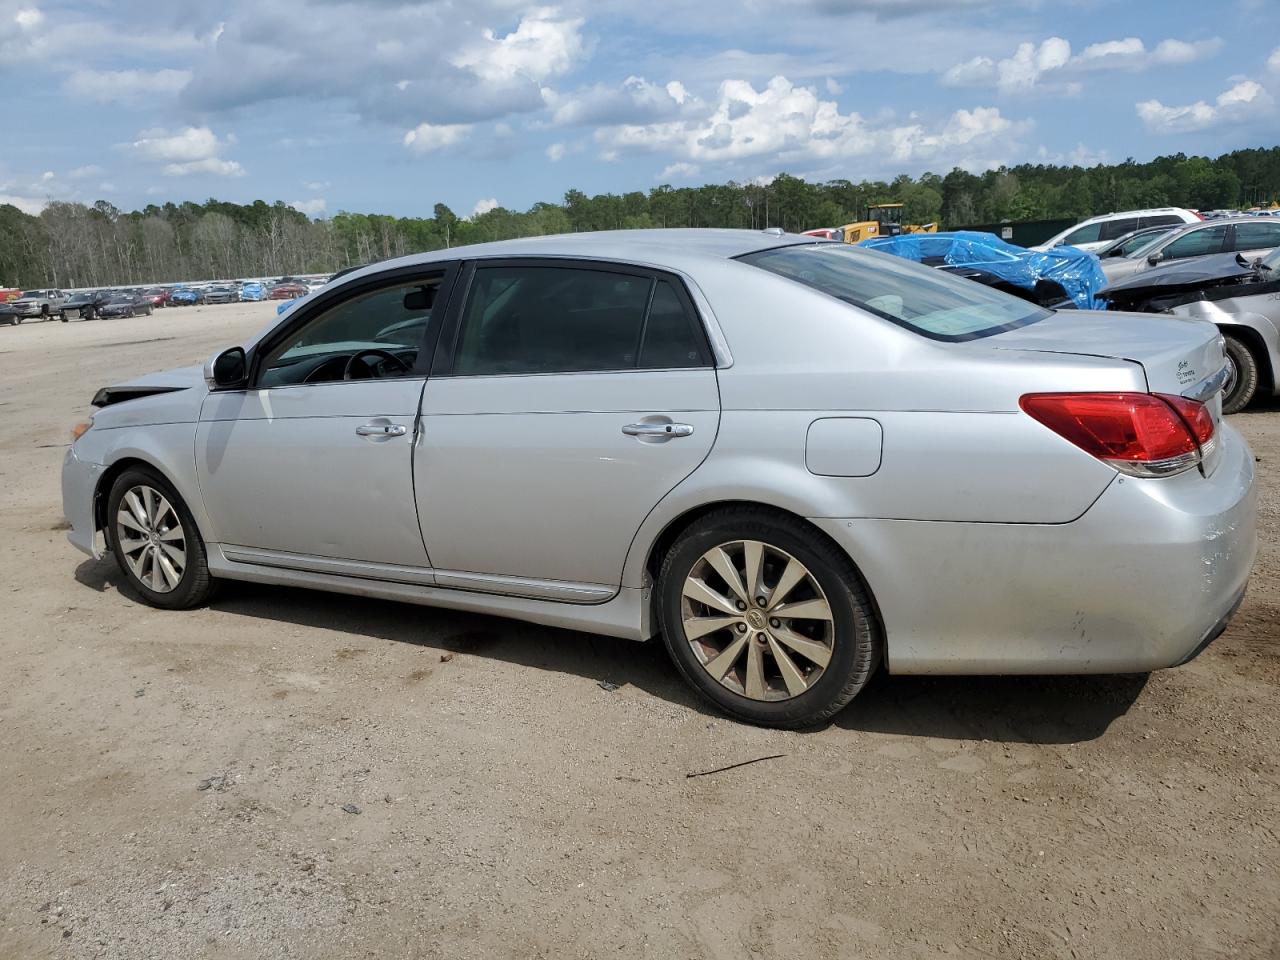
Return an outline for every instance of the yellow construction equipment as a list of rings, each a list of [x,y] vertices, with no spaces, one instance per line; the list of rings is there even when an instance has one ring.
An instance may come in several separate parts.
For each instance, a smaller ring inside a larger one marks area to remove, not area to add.
[[[885,203],[869,206],[867,220],[847,224],[833,232],[837,234],[834,238],[852,244],[875,237],[908,234],[937,232],[938,226],[937,222],[921,225],[906,225],[902,224],[904,203]]]

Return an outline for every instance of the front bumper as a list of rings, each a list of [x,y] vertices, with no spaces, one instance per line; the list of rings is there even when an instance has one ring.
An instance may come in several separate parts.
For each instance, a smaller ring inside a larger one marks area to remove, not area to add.
[[[94,510],[94,501],[99,481],[105,466],[78,458],[74,443],[65,454],[61,477],[63,508],[64,516],[71,525],[67,535],[68,541],[79,550],[99,559],[103,554],[98,542]]]
[[[1219,426],[1220,458],[1207,479],[1194,469],[1176,477],[1150,480],[1117,477],[1082,517],[1066,524],[943,523],[883,520],[813,520],[846,548],[863,573],[878,604],[886,634],[888,666],[895,673],[978,674],[1043,674],[1143,672],[1184,663],[1221,632],[1244,592],[1257,550],[1256,495],[1252,453],[1239,433],[1226,423]]]

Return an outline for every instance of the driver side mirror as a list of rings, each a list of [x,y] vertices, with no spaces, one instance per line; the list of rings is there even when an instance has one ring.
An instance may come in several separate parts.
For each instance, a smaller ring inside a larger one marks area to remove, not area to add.
[[[1159,264],[1164,258],[1162,253],[1153,253],[1148,256],[1147,259],[1148,264],[1153,266]]]
[[[236,346],[225,350],[218,354],[206,364],[204,373],[206,382],[211,390],[223,390],[240,388],[246,384],[248,371],[246,352],[242,347]]]

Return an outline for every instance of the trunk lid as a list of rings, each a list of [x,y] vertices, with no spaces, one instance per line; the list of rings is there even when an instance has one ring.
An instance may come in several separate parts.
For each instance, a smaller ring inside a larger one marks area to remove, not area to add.
[[[1127,360],[1142,366],[1151,392],[1190,396],[1203,382],[1219,373],[1225,364],[1219,331],[1213,324],[1165,314],[1146,314],[1105,311],[1060,311],[1040,321],[987,338],[984,342],[994,348],[1012,350],[1101,357]],[[1216,420],[1221,416],[1221,396],[1218,392],[1210,404]]]

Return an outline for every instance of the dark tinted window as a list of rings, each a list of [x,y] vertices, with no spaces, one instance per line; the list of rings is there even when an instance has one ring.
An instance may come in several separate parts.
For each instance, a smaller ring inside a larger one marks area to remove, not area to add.
[[[694,325],[674,287],[669,281],[663,280],[656,287],[646,324],[639,366],[646,368],[677,368],[701,366],[705,361]]]
[[[1155,215],[1138,218],[1142,227],[1152,226],[1161,226],[1181,224],[1185,222],[1181,217],[1171,215]]]
[[[1169,242],[1160,252],[1165,260],[1193,257],[1222,252],[1227,233],[1227,225],[1202,228],[1181,235]]]
[[[534,266],[502,266],[477,268],[462,321],[454,370],[459,375],[515,374],[627,369],[635,368],[644,318],[652,284],[651,278],[600,270]]]
[[[1234,250],[1253,250],[1280,246],[1280,223],[1264,222],[1237,224]]]
[[[1139,222],[1137,217],[1131,217],[1107,221],[1101,224],[1099,239],[1104,241],[1116,239],[1136,229]]]
[[[1061,242],[1061,245],[1072,245],[1082,243],[1096,242],[1100,239],[1101,223],[1092,223],[1079,228],[1066,235]]]

